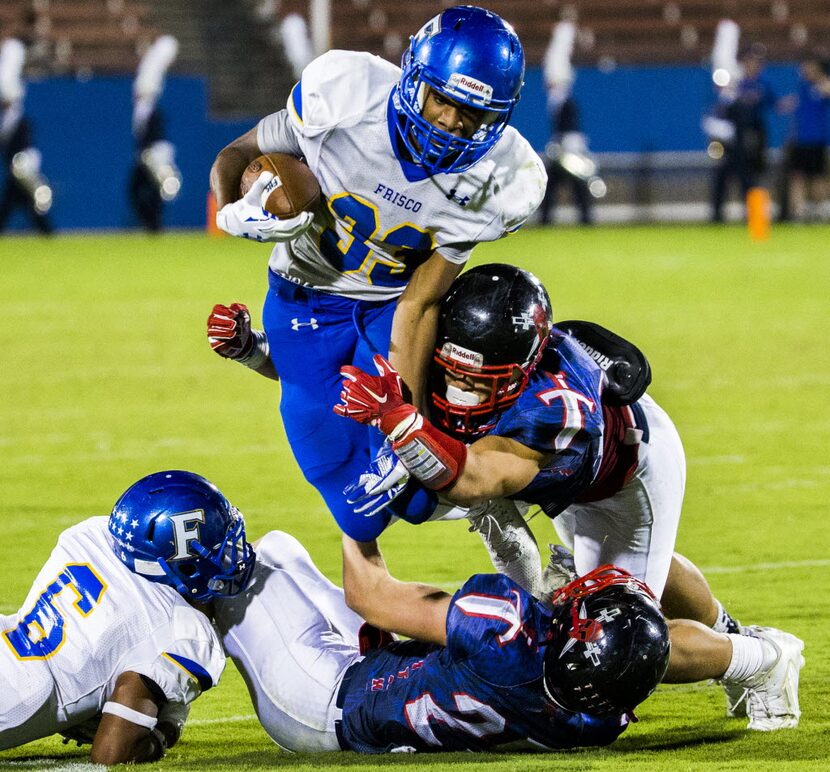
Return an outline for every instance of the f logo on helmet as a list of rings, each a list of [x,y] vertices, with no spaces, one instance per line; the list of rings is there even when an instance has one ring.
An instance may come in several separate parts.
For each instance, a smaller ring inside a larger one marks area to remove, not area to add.
[[[181,560],[190,558],[194,556],[189,550],[190,541],[198,541],[200,536],[200,525],[205,523],[205,511],[200,509],[173,515],[169,518],[173,525],[175,554],[169,560]]]

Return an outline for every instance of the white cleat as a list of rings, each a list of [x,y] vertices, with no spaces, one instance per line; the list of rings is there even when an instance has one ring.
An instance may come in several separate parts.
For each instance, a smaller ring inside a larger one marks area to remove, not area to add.
[[[798,693],[799,672],[805,663],[802,653],[805,644],[795,636],[774,628],[755,626],[747,626],[742,629],[745,634],[765,640],[776,649],[778,656],[774,664],[767,670],[752,678],[747,685],[743,700],[738,700],[745,705],[746,714],[749,718],[748,728],[757,731],[770,731],[797,727],[800,716]]]
[[[534,536],[523,516],[523,504],[500,498],[480,503],[470,508],[467,516],[471,524],[469,530],[478,532],[483,540],[495,569],[511,578],[526,590],[536,597],[540,597],[542,577],[541,559],[538,546]]]

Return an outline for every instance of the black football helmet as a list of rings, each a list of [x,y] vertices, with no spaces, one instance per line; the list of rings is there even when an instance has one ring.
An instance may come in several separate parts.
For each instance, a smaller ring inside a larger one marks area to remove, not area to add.
[[[608,565],[596,569],[562,588],[553,596],[554,618],[544,656],[544,690],[554,703],[568,710],[602,716],[629,713],[652,693],[662,679],[668,666],[670,647],[668,628],[655,597],[644,583],[619,568]]]
[[[545,288],[533,274],[511,265],[503,264],[488,264],[468,270],[455,280],[441,306],[433,365],[430,372],[432,418],[446,430],[463,439],[470,440],[482,435],[494,425],[499,413],[507,408],[518,398],[541,357],[549,338],[552,324],[551,304]],[[466,376],[489,385],[489,398],[481,401],[471,393],[447,385],[447,375],[462,378]]]

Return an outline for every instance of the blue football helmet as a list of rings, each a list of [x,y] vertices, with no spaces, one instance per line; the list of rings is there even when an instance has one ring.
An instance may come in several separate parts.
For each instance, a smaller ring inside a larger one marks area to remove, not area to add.
[[[399,137],[414,161],[431,174],[464,171],[483,157],[493,148],[503,132],[519,99],[525,71],[523,48],[513,28],[492,12],[472,6],[458,6],[444,11],[428,21],[410,41],[410,45],[402,59],[402,77],[393,95]],[[482,123],[471,138],[457,137],[434,126],[421,115],[429,89],[437,91],[456,103],[482,112]]]
[[[212,483],[200,476],[187,471],[163,471],[146,476],[129,487],[117,501],[109,517],[108,525],[115,553],[130,570],[151,581],[171,586],[187,599],[205,602],[214,598],[234,596],[247,586],[255,564],[255,553],[246,539],[244,520],[241,514]]]

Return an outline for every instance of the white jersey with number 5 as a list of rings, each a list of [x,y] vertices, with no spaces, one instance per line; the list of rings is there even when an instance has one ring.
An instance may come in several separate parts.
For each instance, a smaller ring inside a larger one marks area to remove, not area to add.
[[[137,576],[118,560],[110,544],[106,517],[93,517],[63,532],[50,557],[38,575],[19,613],[0,618],[0,749],[13,747],[79,724],[98,713],[111,694],[119,674],[130,670],[154,681],[170,702],[185,705],[219,681],[225,661],[221,645],[207,617],[185,602],[174,589]]]
[[[321,186],[324,202],[315,216],[314,226],[295,241],[276,245],[270,260],[271,270],[294,281],[354,299],[385,300],[399,295],[416,267],[434,250],[452,262],[465,263],[475,243],[495,240],[518,228],[538,206],[544,193],[546,178],[543,166],[528,142],[509,125],[493,149],[466,172],[428,176],[407,160],[397,145],[392,91],[402,74],[398,67],[378,57],[359,52],[331,51],[310,63],[288,99],[288,109],[266,117],[258,124],[257,139],[261,151],[302,154]]]

